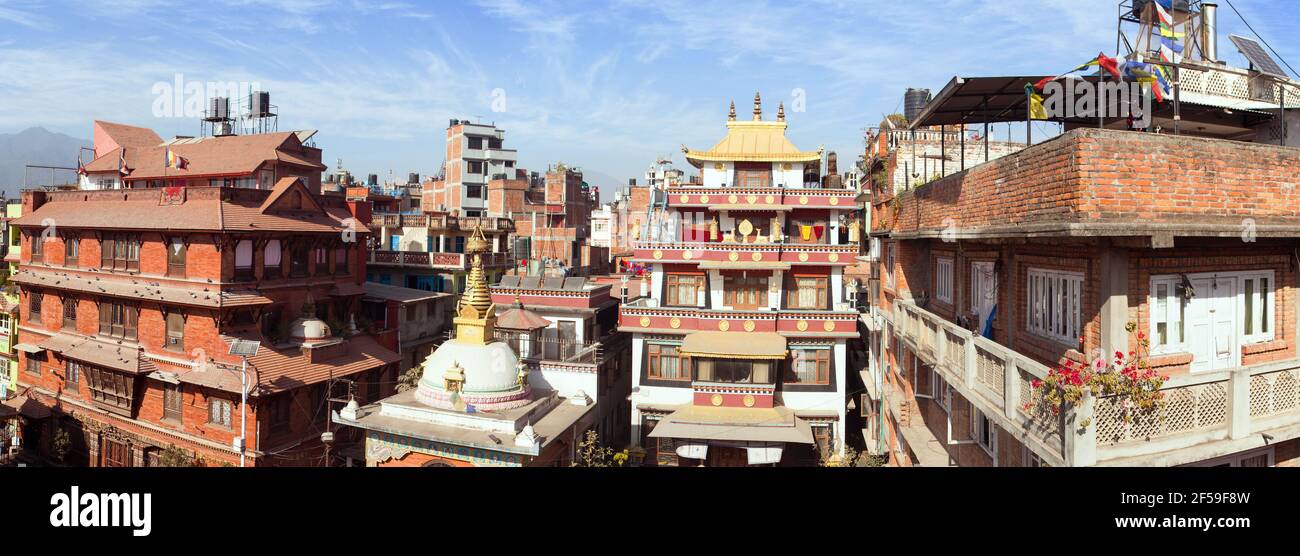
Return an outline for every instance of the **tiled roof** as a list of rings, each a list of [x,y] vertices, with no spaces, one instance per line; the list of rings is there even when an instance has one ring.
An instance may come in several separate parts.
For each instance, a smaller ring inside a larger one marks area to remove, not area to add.
[[[276,206],[262,207],[267,198],[254,195],[252,190],[233,190],[242,193],[237,195],[223,188],[207,187],[185,187],[180,195],[182,202],[172,204],[163,202],[163,191],[159,189],[137,189],[83,192],[60,192],[49,194],[48,201],[32,212],[13,221],[16,226],[44,226],[49,219],[62,228],[153,230],[235,231],[247,232],[264,231],[310,233],[338,233],[349,228],[346,223],[352,216],[345,207],[329,205],[312,196],[312,202],[324,209],[310,207],[306,210],[277,210]],[[275,190],[298,188],[311,195],[300,182],[287,184],[282,179]],[[370,233],[365,225],[355,225],[356,234]]]
[[[267,161],[283,161],[318,170],[327,169],[325,165],[307,159],[301,151],[299,142],[294,132],[274,133],[206,138],[176,142],[164,146],[159,140],[152,146],[129,145],[125,147],[125,157],[130,179],[144,178],[251,174]],[[86,165],[86,172],[117,171],[122,149],[114,149]],[[186,169],[166,168],[165,161],[167,149],[186,159],[188,165]]]
[[[686,158],[692,163],[743,161],[809,162],[821,159],[821,151],[799,151],[785,135],[786,126],[785,122],[751,121],[728,121],[727,125],[728,131],[726,136],[709,150],[705,151],[694,150],[683,147]]]
[[[154,147],[163,143],[162,139],[151,129],[123,124],[96,120],[95,124],[120,146],[135,147]]]
[[[113,275],[105,273],[99,276],[81,271],[69,271],[46,267],[24,265],[12,277],[13,282],[24,285],[70,290],[127,299],[141,299],[181,305],[216,308],[271,304],[271,299],[254,290],[230,290],[222,291],[218,285],[201,285],[202,289],[189,288],[177,285],[165,285],[147,278]]]
[[[325,381],[331,376],[339,377],[377,368],[400,361],[400,355],[382,346],[370,336],[360,335],[346,340],[346,351],[338,356],[324,361],[313,363],[310,356],[297,346],[279,349],[264,345],[255,356],[249,358],[250,367],[257,370],[262,393],[272,393]],[[236,338],[223,335],[223,339],[228,343]],[[181,375],[181,380],[186,380],[185,375]]]

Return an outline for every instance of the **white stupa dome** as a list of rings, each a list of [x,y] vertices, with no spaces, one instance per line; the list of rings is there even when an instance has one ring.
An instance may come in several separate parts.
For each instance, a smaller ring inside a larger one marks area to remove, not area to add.
[[[462,389],[463,394],[486,394],[511,392],[518,388],[518,358],[507,343],[495,342],[484,345],[462,343],[454,338],[445,342],[426,358],[422,366],[424,371],[418,388],[430,388],[443,391],[445,386],[443,378],[444,372],[455,365],[463,368],[465,379]]]

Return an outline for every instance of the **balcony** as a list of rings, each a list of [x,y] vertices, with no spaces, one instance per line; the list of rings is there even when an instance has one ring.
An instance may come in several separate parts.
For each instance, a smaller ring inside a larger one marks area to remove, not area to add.
[[[484,232],[512,232],[515,228],[512,219],[497,217],[459,217],[442,214],[411,214],[377,213],[372,215],[371,228],[376,229],[383,227],[391,228],[404,227],[426,228],[437,231],[473,231],[476,225],[481,225]]]
[[[699,263],[702,268],[741,268],[758,269],[762,268],[785,269],[799,265],[847,265],[856,263],[855,258],[859,248],[855,245],[839,245],[784,243],[753,243],[642,241],[633,243],[634,259],[643,262],[668,262]]]
[[[1115,399],[1086,396],[1082,404],[1056,418],[1037,410],[1027,412],[1022,406],[1034,396],[1031,380],[1045,377],[1049,369],[1025,356],[961,328],[909,302],[897,302],[892,316],[897,337],[926,364],[931,364],[960,395],[1053,466],[1170,466],[1192,463],[1300,436],[1300,363],[1291,361],[1174,377],[1166,382],[1163,389],[1168,403],[1159,416],[1138,418],[1132,425],[1121,420]],[[1091,422],[1087,428],[1077,426],[1087,420]]]
[[[369,252],[367,259],[369,265],[441,270],[467,270],[472,259],[464,253],[424,252],[420,251],[396,251],[374,250]],[[513,264],[509,253],[486,253],[482,255],[484,266],[489,268],[496,267],[507,267]]]
[[[840,310],[825,311],[796,309],[758,310],[705,309],[686,307],[659,307],[653,299],[642,298],[623,305],[620,309],[619,330],[628,332],[682,334],[699,331],[775,332],[790,337],[835,337],[852,338],[858,336],[857,325],[859,313],[845,306]]]
[[[852,209],[857,192],[849,188],[831,189],[821,188],[820,184],[809,184],[804,188],[766,187],[762,188],[722,187],[672,187],[668,189],[667,201],[671,208],[702,208],[713,211],[724,210],[764,210],[787,211],[799,208],[835,208]]]

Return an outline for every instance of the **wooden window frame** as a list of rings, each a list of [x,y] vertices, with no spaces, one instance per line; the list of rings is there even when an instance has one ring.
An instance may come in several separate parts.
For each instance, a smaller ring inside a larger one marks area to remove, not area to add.
[[[681,355],[679,345],[669,344],[655,344],[651,343],[646,345],[647,361],[647,379],[681,382],[690,382],[692,378],[691,365],[690,359]],[[677,358],[677,377],[662,376],[662,360],[666,358]],[[673,354],[664,354],[665,347],[673,350]]]
[[[1083,306],[1086,302],[1086,276],[1081,272],[1030,267],[1027,271],[1026,305],[1026,329],[1029,333],[1069,345],[1077,345],[1083,332]]]
[[[954,278],[955,260],[951,257],[937,257],[935,260],[935,299],[940,302],[950,305],[954,304]]]
[[[823,275],[810,275],[788,274],[789,278],[786,300],[786,308],[798,310],[829,310],[831,301],[830,282],[830,277]],[[814,293],[815,300],[812,306],[806,306],[799,302],[800,293],[804,290],[800,286],[800,280],[815,280]]]
[[[167,256],[167,276],[185,277],[187,268],[188,248],[183,237],[179,236],[164,237]],[[179,241],[180,250],[174,249]]]
[[[28,294],[28,323],[42,324],[43,293],[41,290],[31,289]]]
[[[77,267],[79,264],[79,251],[80,243],[78,238],[70,236],[65,236],[63,240],[64,242],[64,266],[69,267]]]
[[[165,328],[164,349],[171,351],[177,351],[184,352],[184,339],[185,335],[186,315],[182,312],[174,309],[163,312]],[[179,319],[179,330],[173,330],[173,318]]]
[[[732,273],[723,275],[723,304],[735,310],[757,310],[768,307],[770,303],[769,292],[771,276],[755,274],[750,276],[744,276]],[[749,303],[747,298],[751,296],[758,298],[755,303]],[[745,298],[743,303],[737,303],[738,297]],[[743,283],[737,284],[738,280]]]
[[[686,307],[699,308],[708,306],[708,283],[707,276],[702,273],[666,273],[664,279],[664,307]],[[679,288],[693,288],[694,293],[693,297],[694,302],[690,304],[683,304],[678,302],[681,294]],[[704,302],[699,302],[702,291]]]
[[[140,251],[141,247],[140,234],[136,233],[105,233],[100,240],[101,246],[101,268],[112,270],[139,271],[140,265]]]
[[[212,396],[208,398],[207,424],[229,429],[233,429],[234,412],[234,404],[232,400],[216,396]]]
[[[831,385],[831,377],[834,371],[834,349],[830,347],[791,347],[791,357],[787,360],[785,365],[787,372],[784,383],[794,385]],[[809,382],[799,379],[798,367],[800,364],[808,362],[807,355],[802,355],[810,352],[814,353],[811,360],[814,367],[815,378]]]
[[[184,402],[183,397],[184,392],[182,384],[173,384],[166,381],[163,385],[163,421],[179,424],[183,424],[183,406]]]
[[[100,316],[99,321],[99,335],[135,341],[138,337],[138,325],[139,307],[128,303],[114,301],[101,301],[99,305]]]

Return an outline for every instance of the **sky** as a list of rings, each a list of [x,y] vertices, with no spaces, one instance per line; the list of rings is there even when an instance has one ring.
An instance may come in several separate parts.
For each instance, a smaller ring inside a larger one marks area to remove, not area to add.
[[[765,117],[774,118],[778,102],[785,101],[791,141],[805,151],[824,146],[850,162],[862,152],[864,130],[901,108],[905,88],[926,87],[937,93],[954,75],[1060,74],[1102,52],[1115,55],[1117,0],[767,0],[562,1],[484,0],[457,2],[326,0],[99,0],[92,2],[0,0],[0,134],[38,126],[89,140],[95,118],[149,127],[164,137],[199,134],[198,120],[177,109],[159,111],[159,94],[175,82],[261,84],[279,110],[279,130],[317,129],[316,141],[332,169],[339,158],[353,174],[432,174],[442,165],[444,131],[451,117],[493,123],[506,130],[506,147],[518,149],[521,167],[539,170],[559,161],[582,168],[601,189],[641,177],[654,160],[667,155],[684,168],[681,145],[706,150],[723,136],[728,103],[734,99],[741,118],[748,118],[755,90],[763,94]],[[1300,23],[1291,0],[1231,0],[1251,24],[1288,62],[1300,66]],[[1227,33],[1250,34],[1224,0],[1220,2],[1220,57],[1238,66],[1245,62],[1227,40]]]

